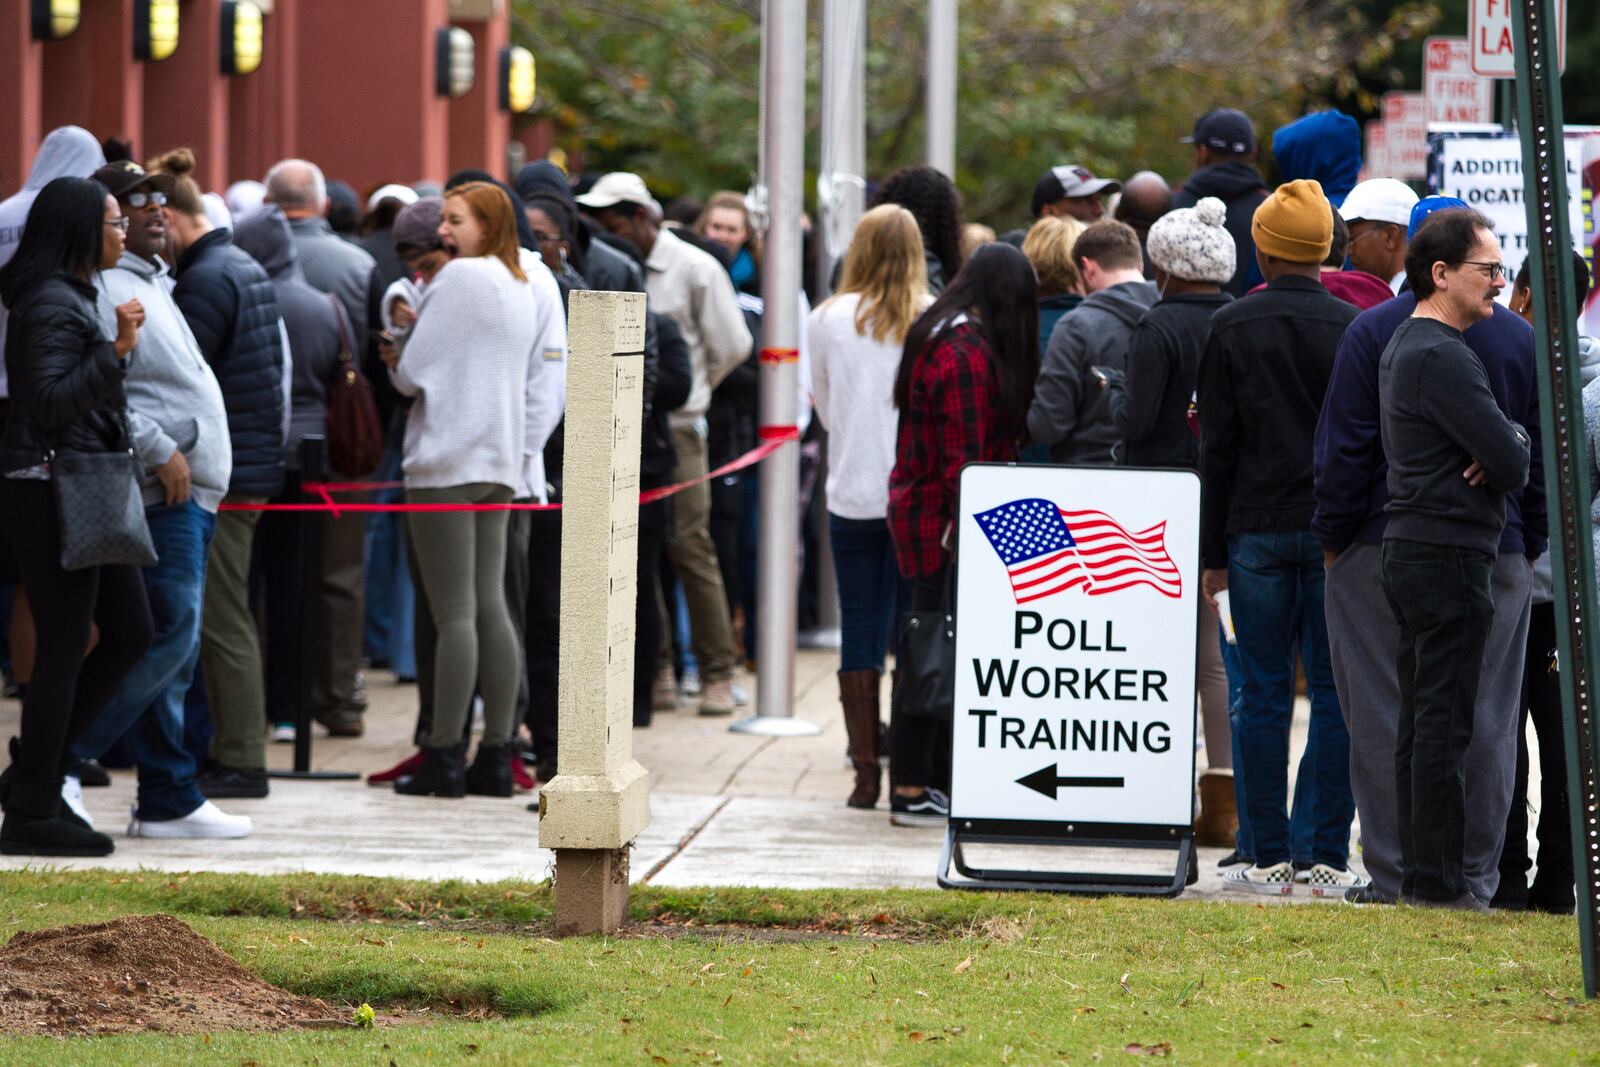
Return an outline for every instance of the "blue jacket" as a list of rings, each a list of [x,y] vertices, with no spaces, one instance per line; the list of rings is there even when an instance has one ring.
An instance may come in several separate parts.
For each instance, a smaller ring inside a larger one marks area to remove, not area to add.
[[[1386,526],[1387,470],[1380,433],[1378,366],[1392,334],[1416,308],[1415,296],[1408,291],[1359,315],[1349,327],[1339,347],[1314,439],[1314,491],[1316,508],[1311,527],[1326,550],[1341,552],[1353,543],[1380,544]],[[1492,317],[1469,328],[1463,336],[1484,365],[1493,394],[1505,415],[1529,431],[1531,476],[1522,492],[1508,495],[1500,552],[1521,554],[1535,560],[1547,546],[1547,522],[1540,442],[1540,419],[1532,328],[1518,316],[1497,304]]]
[[[1355,118],[1336,110],[1313,113],[1277,129],[1273,135],[1272,148],[1282,181],[1309,179],[1318,181],[1334,207],[1339,207],[1358,179],[1362,161],[1361,132]]]

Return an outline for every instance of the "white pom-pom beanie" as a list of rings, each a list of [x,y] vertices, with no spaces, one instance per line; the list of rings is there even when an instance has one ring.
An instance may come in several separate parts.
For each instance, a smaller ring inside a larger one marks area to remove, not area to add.
[[[1151,261],[1169,275],[1185,281],[1227,283],[1236,272],[1237,258],[1235,242],[1225,226],[1226,210],[1222,200],[1207,196],[1191,208],[1173,210],[1153,223],[1148,233],[1147,248]]]

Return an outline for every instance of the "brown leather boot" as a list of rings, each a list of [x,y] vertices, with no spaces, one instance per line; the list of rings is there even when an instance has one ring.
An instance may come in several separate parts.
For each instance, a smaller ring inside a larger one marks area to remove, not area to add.
[[[873,669],[838,672],[840,696],[848,740],[848,753],[856,774],[855,786],[847,802],[850,807],[869,809],[875,807],[881,792],[881,769],[878,760],[880,687],[880,671]]]
[[[1233,774],[1225,771],[1207,771],[1200,776],[1199,787],[1201,812],[1195,823],[1195,838],[1198,845],[1210,847],[1232,847],[1236,839],[1238,824]]]

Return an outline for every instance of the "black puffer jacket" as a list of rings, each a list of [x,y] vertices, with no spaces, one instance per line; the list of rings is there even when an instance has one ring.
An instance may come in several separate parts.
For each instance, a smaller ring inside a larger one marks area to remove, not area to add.
[[[125,416],[124,369],[111,342],[105,338],[96,311],[94,287],[63,275],[35,284],[19,294],[9,309],[5,356],[12,410],[0,448],[0,465],[6,473],[43,464],[48,450],[92,453],[128,450]]]
[[[228,491],[234,495],[271,497],[281,490],[284,476],[282,375],[284,356],[279,325],[280,312],[271,278],[257,262],[233,244],[230,230],[216,229],[199,238],[180,258],[174,297],[221,386],[228,418],[233,452],[233,472]]]

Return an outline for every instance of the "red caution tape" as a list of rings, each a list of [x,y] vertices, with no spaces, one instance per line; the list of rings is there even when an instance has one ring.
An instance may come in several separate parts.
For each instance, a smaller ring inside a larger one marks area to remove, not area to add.
[[[302,486],[304,494],[319,498],[320,502],[269,504],[223,503],[218,510],[229,511],[331,513],[337,518],[342,514],[518,511],[542,511],[561,510],[562,504],[506,503],[502,504],[446,503],[400,503],[388,504],[336,502],[331,495],[336,492],[363,492],[404,487],[404,482],[378,483],[307,483]],[[693,479],[641,492],[640,503],[647,504],[672,496],[694,486],[752,466],[769,456],[785,443],[799,438],[797,427],[761,427],[762,444],[732,461]]]

